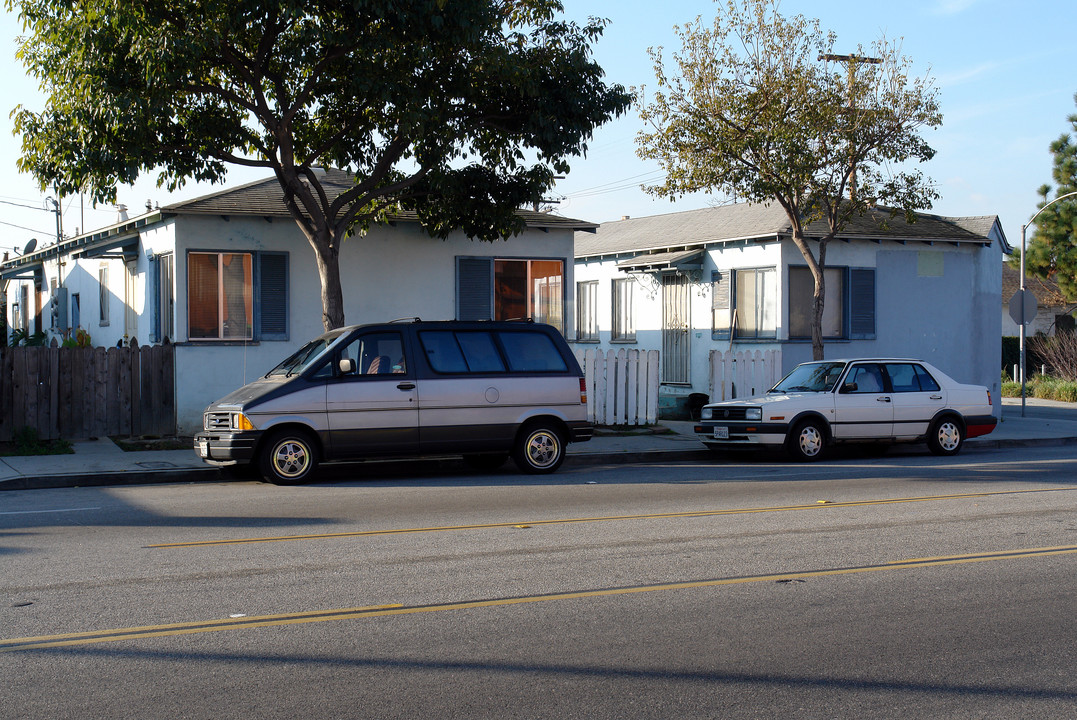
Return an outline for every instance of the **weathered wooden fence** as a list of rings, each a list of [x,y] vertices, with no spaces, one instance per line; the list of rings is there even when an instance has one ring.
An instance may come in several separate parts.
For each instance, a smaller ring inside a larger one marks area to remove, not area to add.
[[[782,378],[781,350],[728,352],[713,350],[710,353],[710,402],[718,402],[731,399],[748,397],[765,392]]]
[[[576,355],[585,373],[587,386],[589,419],[593,424],[611,426],[626,425],[630,426],[653,424],[657,421],[659,386],[659,354],[657,350],[645,351],[626,349],[603,351],[591,348],[577,351]]]
[[[173,345],[158,346],[98,348],[19,347],[0,349],[0,441],[10,441],[16,432],[25,427],[34,428],[41,439],[74,439],[111,436],[174,435],[176,431],[175,376],[175,354]]]

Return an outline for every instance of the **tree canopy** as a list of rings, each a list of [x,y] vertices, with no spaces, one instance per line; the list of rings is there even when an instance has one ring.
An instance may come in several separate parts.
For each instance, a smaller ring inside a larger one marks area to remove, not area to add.
[[[586,148],[594,128],[626,110],[631,96],[619,85],[607,85],[590,52],[607,23],[594,18],[582,25],[558,19],[563,7],[557,0],[115,0],[5,0],[9,10],[17,10],[29,34],[19,42],[18,57],[39,80],[48,100],[41,111],[20,106],[13,112],[23,151],[20,168],[63,194],[85,193],[95,201],[114,202],[117,185],[133,183],[142,172],[158,172],[158,184],[174,190],[189,180],[222,182],[230,165],[262,167],[276,175],[290,212],[315,250],[322,283],[323,322],[327,330],[345,324],[338,258],[344,239],[398,211],[413,210],[429,233],[441,238],[458,229],[481,241],[507,237],[523,229],[515,209],[539,198]],[[327,192],[319,180],[318,167],[336,167],[353,173],[355,185],[342,193]]]
[[[814,358],[823,358],[822,327],[826,246],[850,218],[875,205],[898,208],[911,220],[915,209],[928,208],[937,195],[926,178],[910,164],[929,160],[935,153],[918,132],[942,123],[931,79],[909,77],[911,62],[883,37],[872,45],[870,58],[860,46],[853,55],[834,55],[836,35],[821,31],[819,21],[779,15],[777,0],[730,0],[711,24],[699,18],[677,30],[683,47],[670,64],[676,72],[668,72],[662,49],[651,49],[658,88],[648,96],[641,90],[640,113],[651,128],[637,136],[639,156],[657,160],[666,172],[665,183],[647,189],[656,195],[674,198],[693,191],[715,192],[729,199],[763,203],[777,202],[787,213],[793,237],[815,279],[811,325]],[[830,232],[810,245],[803,229],[820,218],[826,220]]]
[[[1054,279],[1067,299],[1073,301],[1077,300],[1077,196],[1065,197],[1077,191],[1077,143],[1070,134],[1064,133],[1049,146],[1053,157],[1052,178],[1056,184],[1054,188],[1046,184],[1040,187],[1038,192],[1045,199],[1036,206],[1042,210],[1035,219],[1035,229],[1027,245],[1025,256],[1026,271],[1047,279]],[[1073,131],[1077,134],[1077,114],[1070,114],[1067,119]],[[1055,197],[1050,197],[1053,188]]]

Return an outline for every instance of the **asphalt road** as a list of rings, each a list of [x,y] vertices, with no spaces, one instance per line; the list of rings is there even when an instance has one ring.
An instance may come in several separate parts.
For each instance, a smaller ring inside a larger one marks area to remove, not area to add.
[[[0,718],[506,718],[839,717],[1060,718],[1077,716],[1077,462],[1071,448],[972,451],[947,460],[916,453],[874,457],[851,453],[811,466],[741,457],[704,463],[570,468],[548,479],[437,473],[420,470],[288,488],[249,482],[5,492],[0,513]]]

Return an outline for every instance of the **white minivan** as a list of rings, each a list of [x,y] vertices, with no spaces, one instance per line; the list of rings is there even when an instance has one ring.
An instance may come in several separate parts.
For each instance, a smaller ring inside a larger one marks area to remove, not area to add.
[[[268,482],[293,485],[310,480],[320,461],[458,455],[480,470],[499,468],[510,455],[523,473],[552,473],[563,463],[567,443],[590,440],[594,430],[587,418],[586,386],[582,371],[560,332],[552,326],[526,321],[411,321],[344,327],[311,340],[260,379],[237,390],[205,409],[203,431],[195,437],[195,450],[208,463],[216,465],[254,464]]]

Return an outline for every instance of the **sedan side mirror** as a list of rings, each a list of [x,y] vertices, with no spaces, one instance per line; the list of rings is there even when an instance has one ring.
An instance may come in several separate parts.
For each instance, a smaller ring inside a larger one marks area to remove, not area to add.
[[[841,389],[841,393],[855,393],[858,389],[857,383],[853,382],[847,382],[843,384]]]
[[[345,375],[354,374],[356,370],[356,364],[354,358],[341,358],[338,364],[338,368],[341,375]]]

